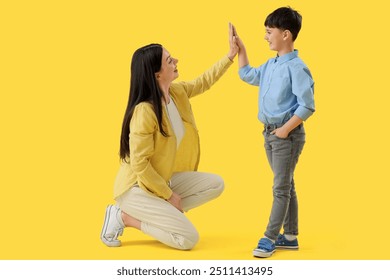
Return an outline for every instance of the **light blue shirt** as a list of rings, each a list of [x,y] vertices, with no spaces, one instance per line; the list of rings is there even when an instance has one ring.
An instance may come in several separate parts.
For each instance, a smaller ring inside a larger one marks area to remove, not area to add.
[[[266,63],[257,68],[247,65],[239,69],[239,75],[242,80],[252,85],[259,86],[258,109],[259,107],[258,118],[263,124],[282,124],[286,122],[295,114],[304,121],[308,119],[315,111],[314,98],[314,82],[311,74],[308,68],[298,56],[298,50],[294,51],[279,57],[269,59]]]

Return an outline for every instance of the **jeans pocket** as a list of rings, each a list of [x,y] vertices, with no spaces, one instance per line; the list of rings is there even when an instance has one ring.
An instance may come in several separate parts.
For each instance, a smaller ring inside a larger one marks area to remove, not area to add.
[[[290,133],[287,137],[283,138],[279,137],[275,134],[269,134],[275,137],[276,139],[284,141],[289,139],[290,137]]]

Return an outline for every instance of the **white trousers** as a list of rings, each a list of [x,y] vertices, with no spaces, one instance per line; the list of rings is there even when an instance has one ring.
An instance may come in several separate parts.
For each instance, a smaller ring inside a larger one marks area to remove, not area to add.
[[[138,187],[133,187],[116,199],[117,203],[123,212],[141,221],[141,231],[167,245],[178,249],[187,250],[193,248],[198,241],[199,237],[197,230],[185,215],[165,200],[150,193]],[[224,188],[224,184],[223,179],[219,176],[214,174],[198,172],[180,172],[172,174],[171,183],[171,189],[181,197],[183,211],[187,211],[205,203],[219,196],[222,192]]]

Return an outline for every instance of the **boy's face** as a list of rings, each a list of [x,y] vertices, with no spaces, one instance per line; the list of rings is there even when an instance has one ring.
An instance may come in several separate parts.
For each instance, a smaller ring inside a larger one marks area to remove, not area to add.
[[[266,27],[265,32],[265,36],[264,38],[269,44],[270,49],[274,51],[278,51],[282,50],[285,46],[286,40],[286,34],[287,30],[284,31],[278,28]]]

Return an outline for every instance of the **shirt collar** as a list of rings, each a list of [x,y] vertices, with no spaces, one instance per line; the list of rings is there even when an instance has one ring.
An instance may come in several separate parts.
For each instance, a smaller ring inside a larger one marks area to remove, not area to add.
[[[295,49],[291,52],[286,54],[279,57],[278,54],[276,58],[275,57],[275,62],[283,63],[290,60],[295,58],[298,57],[298,51],[299,50]]]

